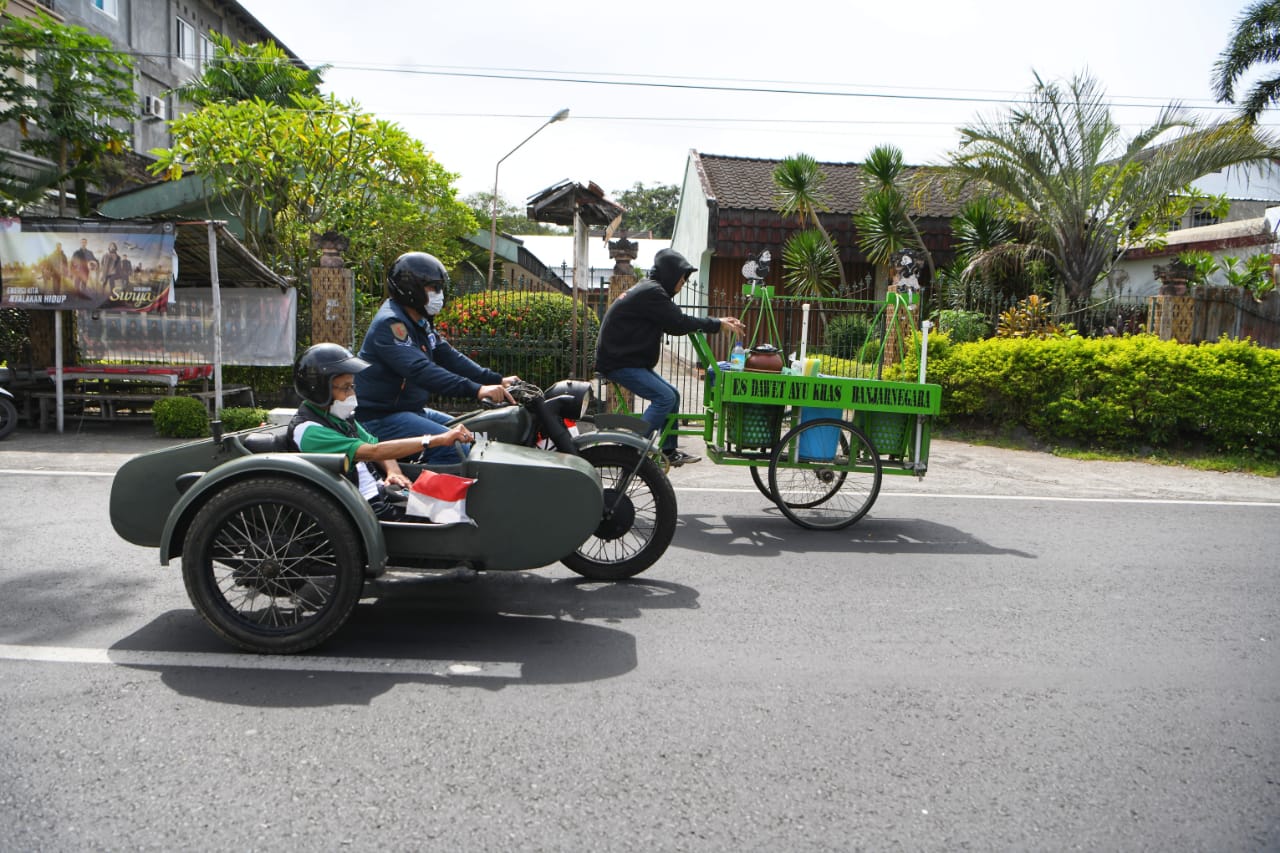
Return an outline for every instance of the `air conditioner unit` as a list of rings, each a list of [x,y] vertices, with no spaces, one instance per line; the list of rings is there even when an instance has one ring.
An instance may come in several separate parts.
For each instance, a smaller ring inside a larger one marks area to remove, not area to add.
[[[166,119],[166,103],[163,98],[155,96],[146,96],[144,100],[144,114],[148,117],[162,119]]]

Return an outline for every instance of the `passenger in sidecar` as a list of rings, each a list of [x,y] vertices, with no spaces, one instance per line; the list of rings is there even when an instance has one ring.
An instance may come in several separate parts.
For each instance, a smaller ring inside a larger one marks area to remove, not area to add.
[[[346,456],[350,466],[348,474],[381,520],[399,520],[405,517],[405,504],[388,498],[388,490],[408,489],[412,483],[402,472],[397,462],[398,458],[416,456],[431,448],[453,446],[460,442],[469,443],[474,439],[466,425],[458,424],[441,433],[389,440],[381,443],[353,418],[357,404],[355,375],[369,367],[369,363],[355,356],[342,345],[322,342],[309,348],[294,363],[294,386],[302,401],[289,426],[287,436],[290,448],[309,453],[340,453]]]

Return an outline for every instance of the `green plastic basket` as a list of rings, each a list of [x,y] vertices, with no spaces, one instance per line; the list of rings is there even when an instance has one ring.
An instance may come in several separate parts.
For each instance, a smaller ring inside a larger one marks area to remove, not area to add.
[[[865,433],[879,455],[886,456],[900,457],[905,455],[910,431],[911,415],[889,412],[863,412],[858,415],[857,423],[860,429]]]
[[[726,436],[730,444],[740,448],[769,448],[775,445],[779,436],[783,406],[743,403],[725,403],[724,408],[726,420]]]

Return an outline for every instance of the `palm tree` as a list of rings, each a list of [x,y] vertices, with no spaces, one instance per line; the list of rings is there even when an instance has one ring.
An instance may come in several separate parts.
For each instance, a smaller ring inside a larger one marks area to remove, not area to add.
[[[1235,87],[1241,76],[1255,64],[1280,62],[1280,0],[1258,0],[1245,9],[1235,24],[1235,29],[1230,43],[1214,65],[1213,85],[1217,101],[1236,103]],[[1264,108],[1280,100],[1280,75],[1256,81],[1240,105],[1240,116],[1254,123]]]
[[[936,276],[933,260],[910,213],[903,185],[906,169],[902,152],[892,145],[881,145],[872,150],[862,165],[862,171],[870,180],[870,188],[863,200],[863,208],[852,216],[858,235],[859,246],[871,262],[883,267],[889,265],[894,254],[903,249],[918,249],[924,254],[932,281]]]
[[[803,223],[810,223],[822,236],[833,258],[837,259],[836,265],[839,276],[841,292],[846,292],[848,287],[843,266],[839,261],[839,254],[829,234],[821,222],[818,213],[830,210],[829,201],[824,191],[826,175],[812,156],[801,153],[780,161],[773,174],[775,188],[774,201],[779,212],[784,216],[795,216]]]
[[[306,68],[295,63],[286,52],[273,42],[258,44],[233,43],[227,36],[211,31],[210,36],[214,46],[214,58],[204,66],[201,74],[173,90],[179,97],[199,107],[217,103],[232,104],[256,99],[284,108],[295,107],[293,96],[318,97],[322,76],[329,66]]]
[[[1065,86],[1044,81],[1038,76],[1026,104],[1013,107],[1008,115],[961,129],[962,144],[948,159],[952,178],[1001,196],[1028,231],[1037,249],[1050,259],[1071,303],[1079,306],[1126,248],[1160,232],[1200,198],[1189,186],[1193,180],[1228,167],[1264,163],[1275,153],[1275,138],[1239,120],[1204,126],[1174,105],[1163,108],[1154,123],[1126,141],[1112,116],[1104,94],[1092,78],[1079,74]],[[1178,130],[1178,137],[1158,145],[1156,141]]]
[[[839,262],[832,253],[829,244],[816,229],[807,229],[790,236],[783,249],[784,281],[792,295],[803,297],[826,297],[832,295],[832,282],[837,276]]]

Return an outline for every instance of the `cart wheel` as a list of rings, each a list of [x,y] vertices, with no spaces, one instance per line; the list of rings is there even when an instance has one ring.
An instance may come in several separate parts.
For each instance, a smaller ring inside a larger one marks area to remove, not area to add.
[[[359,600],[363,582],[363,552],[348,514],[324,490],[286,478],[259,478],[231,484],[210,498],[194,517],[185,537],[182,570],[189,598],[202,617],[222,638],[241,649],[262,653],[295,653],[318,645],[342,627]]]
[[[855,523],[866,514],[877,498],[882,478],[882,472],[878,454],[862,432],[847,422],[836,419],[820,419],[806,422],[788,432],[774,450],[769,469],[769,483],[776,504],[789,519],[801,526],[814,529],[839,529]]]
[[[771,501],[776,501],[776,497],[769,485],[768,480],[767,468],[764,466],[753,466],[749,469],[754,483],[758,490],[767,498]],[[767,473],[761,473],[762,470]]]
[[[616,445],[597,445],[583,449],[582,456],[594,467],[604,489],[605,515],[591,536],[562,561],[568,568],[585,577],[596,580],[622,580],[643,572],[664,553],[673,537],[677,521],[677,505],[674,489],[652,458],[646,456],[623,490],[619,490],[622,479],[636,468],[637,450]]]

